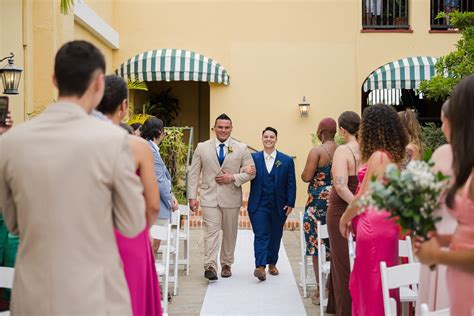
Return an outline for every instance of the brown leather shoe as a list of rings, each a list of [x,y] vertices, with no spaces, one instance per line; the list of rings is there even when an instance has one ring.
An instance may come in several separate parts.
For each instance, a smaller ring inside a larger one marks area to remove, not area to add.
[[[232,276],[231,267],[227,265],[224,265],[222,268],[221,275],[223,278],[227,278]]]
[[[209,267],[205,270],[204,275],[204,277],[208,279],[210,281],[214,281],[218,280],[217,272],[216,272],[215,268],[211,267]]]
[[[279,275],[279,271],[276,267],[275,265],[271,264],[270,264],[268,269],[270,274],[275,276],[278,275]]]
[[[265,267],[261,266],[258,266],[254,271],[254,276],[258,278],[260,281],[264,281],[266,280],[266,276]]]

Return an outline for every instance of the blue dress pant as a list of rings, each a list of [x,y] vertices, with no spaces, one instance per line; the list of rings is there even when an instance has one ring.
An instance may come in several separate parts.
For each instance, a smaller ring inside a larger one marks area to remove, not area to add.
[[[285,222],[287,217],[285,216],[281,216],[276,208],[260,207],[254,212],[249,214],[254,234],[254,245],[255,263],[256,267],[261,266],[265,266],[268,264],[276,264],[278,260],[278,255]]]

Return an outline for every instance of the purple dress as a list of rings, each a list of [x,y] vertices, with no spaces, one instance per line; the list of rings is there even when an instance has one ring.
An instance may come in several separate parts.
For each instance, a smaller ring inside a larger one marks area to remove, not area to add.
[[[385,210],[379,210],[369,207],[354,219],[353,224],[354,230],[356,234],[356,256],[354,263],[353,270],[351,274],[349,286],[352,299],[352,316],[383,316],[384,312],[380,266],[380,261],[385,261],[388,267],[398,265],[398,251],[399,229],[394,220],[389,219],[390,214]],[[361,183],[367,170],[367,166],[362,166],[358,174]],[[399,295],[398,290],[391,290],[389,295],[399,301]]]

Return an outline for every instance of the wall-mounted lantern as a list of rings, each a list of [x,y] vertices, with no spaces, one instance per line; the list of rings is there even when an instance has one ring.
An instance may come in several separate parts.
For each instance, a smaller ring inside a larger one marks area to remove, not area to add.
[[[308,115],[310,104],[303,95],[303,98],[301,102],[300,101],[299,106],[300,116],[303,117],[308,117]]]
[[[11,55],[0,59],[0,63],[1,62],[8,58],[8,64],[2,68],[0,68],[0,75],[2,79],[4,91],[3,94],[18,94],[18,88],[21,76],[22,69],[15,66],[13,58],[15,54],[11,53],[9,54]]]

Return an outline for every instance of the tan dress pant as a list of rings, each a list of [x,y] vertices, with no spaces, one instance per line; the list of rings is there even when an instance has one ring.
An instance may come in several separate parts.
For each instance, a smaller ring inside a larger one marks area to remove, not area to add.
[[[234,253],[236,242],[238,227],[238,220],[240,208],[203,207],[202,208],[203,213],[204,231],[204,255],[205,257],[204,268],[213,267],[217,270],[217,259],[219,251],[220,231],[222,231],[222,243],[220,249],[220,260],[221,266],[227,265],[230,266],[234,263]]]

